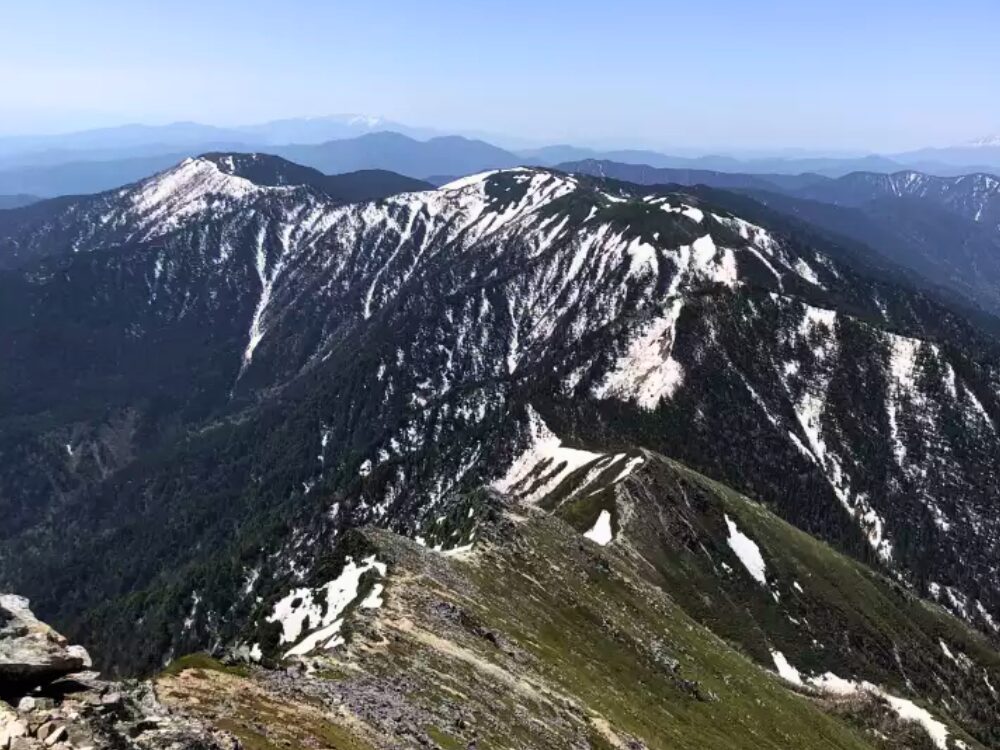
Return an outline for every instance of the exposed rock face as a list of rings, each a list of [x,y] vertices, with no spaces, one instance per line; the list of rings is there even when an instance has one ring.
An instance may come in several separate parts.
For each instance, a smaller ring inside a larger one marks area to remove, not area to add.
[[[0,595],[0,750],[31,750],[50,747],[65,750],[98,750],[104,748],[140,750],[239,750],[239,743],[225,734],[205,728],[202,724],[172,713],[159,702],[150,684],[143,682],[114,683],[101,680],[96,673],[79,671],[90,666],[90,658],[82,647],[68,645],[65,638],[34,616],[26,599],[12,595]]]
[[[28,599],[14,595],[0,595],[0,684],[11,683],[33,686],[47,683],[62,676],[90,667],[92,662],[85,649],[79,646],[70,646],[64,637],[36,618],[30,610]]]

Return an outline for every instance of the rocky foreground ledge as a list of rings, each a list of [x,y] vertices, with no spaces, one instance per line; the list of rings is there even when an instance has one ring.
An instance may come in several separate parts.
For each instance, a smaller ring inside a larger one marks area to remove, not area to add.
[[[96,672],[88,671],[92,662],[84,647],[70,645],[64,637],[34,616],[26,598],[0,593],[0,750],[102,750],[106,748],[123,750],[240,750],[240,743],[229,735],[172,712],[160,703],[150,683],[137,681],[113,682],[102,680]]]

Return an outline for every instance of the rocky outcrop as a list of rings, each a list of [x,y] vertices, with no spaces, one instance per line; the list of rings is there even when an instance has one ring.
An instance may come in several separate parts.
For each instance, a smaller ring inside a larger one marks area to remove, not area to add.
[[[69,645],[64,637],[35,617],[26,599],[12,595],[0,595],[0,750],[40,750],[48,747],[63,750],[100,750],[107,747],[122,750],[239,750],[240,744],[228,735],[206,727],[199,722],[170,711],[159,700],[148,682],[113,682],[101,680],[96,672],[80,671],[90,666],[90,658],[82,647]]]
[[[83,647],[69,645],[66,639],[46,624],[38,620],[30,610],[28,600],[19,596],[6,594],[0,596],[0,684],[18,684],[24,686],[33,686],[47,683],[62,676],[91,667],[91,659]]]

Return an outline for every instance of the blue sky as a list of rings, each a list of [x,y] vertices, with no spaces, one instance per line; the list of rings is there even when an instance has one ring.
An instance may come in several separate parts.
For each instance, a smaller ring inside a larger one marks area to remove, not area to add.
[[[161,122],[185,119],[220,124],[237,124],[301,115],[361,112],[440,129],[505,133],[542,141],[686,148],[801,148],[890,150],[958,142],[1000,131],[1000,1],[954,0],[950,3],[889,0],[798,1],[734,0],[670,2],[569,0],[305,2],[182,0],[154,4],[116,0],[47,0],[43,2],[4,4],[0,33],[0,133],[49,131],[134,121]]]

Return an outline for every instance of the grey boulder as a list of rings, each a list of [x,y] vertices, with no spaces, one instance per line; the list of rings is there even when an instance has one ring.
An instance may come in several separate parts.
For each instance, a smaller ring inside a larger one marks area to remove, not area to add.
[[[30,610],[28,600],[19,596],[8,594],[0,594],[0,690],[5,685],[41,685],[91,666],[91,660],[85,649],[79,646],[71,646],[64,637],[47,625],[38,620]]]

